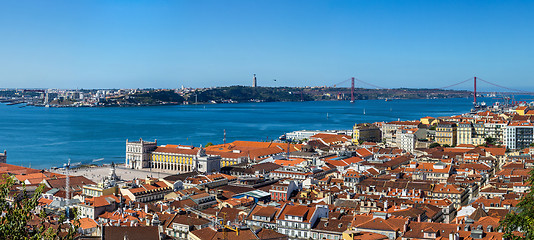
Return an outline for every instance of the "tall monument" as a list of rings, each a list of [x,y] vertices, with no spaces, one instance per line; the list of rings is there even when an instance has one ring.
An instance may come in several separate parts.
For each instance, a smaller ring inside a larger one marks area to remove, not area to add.
[[[257,87],[257,83],[256,74],[254,74],[253,79],[253,83],[252,87]]]

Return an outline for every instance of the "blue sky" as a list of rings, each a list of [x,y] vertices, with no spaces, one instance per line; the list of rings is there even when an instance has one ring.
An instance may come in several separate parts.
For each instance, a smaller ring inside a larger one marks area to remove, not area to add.
[[[0,87],[71,88],[163,88],[250,85],[253,73],[257,73],[260,86],[329,86],[343,81],[353,76],[376,85],[387,87],[443,87],[476,75],[488,81],[514,88],[534,90],[534,19],[531,15],[534,10],[534,1],[384,1],[380,0],[358,1],[280,1],[276,0],[210,1],[98,1],[94,0],[58,1],[21,1],[0,1]],[[490,85],[479,83],[481,90],[493,90]],[[457,88],[470,89],[472,84],[467,82]]]

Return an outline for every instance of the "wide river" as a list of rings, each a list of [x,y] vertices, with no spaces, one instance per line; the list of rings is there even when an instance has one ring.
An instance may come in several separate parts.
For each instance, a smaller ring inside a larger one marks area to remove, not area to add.
[[[397,100],[390,101],[378,100],[364,100],[353,103],[342,101],[255,103],[199,105],[140,107],[80,108],[51,108],[10,106],[0,103],[0,151],[7,150],[7,163],[35,168],[48,168],[61,165],[69,159],[74,163],[95,163],[124,162],[126,139],[135,140],[141,138],[148,140],[157,139],[159,144],[183,144],[199,146],[211,142],[217,144],[223,142],[223,130],[227,132],[227,141],[242,140],[264,141],[274,139],[287,132],[302,130],[351,129],[354,123],[417,119],[427,116],[448,116],[468,112],[473,104],[470,98],[447,99]]]

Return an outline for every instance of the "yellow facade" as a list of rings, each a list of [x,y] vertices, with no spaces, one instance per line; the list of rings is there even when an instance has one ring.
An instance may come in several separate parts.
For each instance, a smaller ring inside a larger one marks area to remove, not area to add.
[[[113,195],[118,194],[118,187],[116,186],[108,188],[103,188],[102,186],[88,185],[84,185],[83,188],[83,194],[87,196],[98,197],[105,195]]]
[[[152,163],[152,168],[171,170],[175,170],[181,172],[186,172],[194,170],[195,166],[192,165],[194,161],[193,160],[193,156],[189,156],[171,155],[164,153],[152,153],[151,157]]]
[[[152,168],[163,169],[175,170],[182,171],[189,171],[189,169],[195,169],[194,162],[194,156],[190,156],[170,155],[163,153],[152,153],[151,157],[152,163]],[[220,161],[220,167],[230,166],[238,163],[237,161],[225,159]]]
[[[433,118],[423,117],[425,118],[421,118],[420,120],[422,124],[429,125],[434,125],[438,123],[438,120],[434,118]]]
[[[357,124],[356,123],[353,127],[352,142],[354,144],[358,145],[359,143],[358,138],[359,140],[359,136],[360,134],[359,129]]]
[[[442,145],[447,145],[451,146],[456,145],[457,135],[457,130],[456,126],[442,126],[438,125],[436,129],[435,141],[438,143]]]
[[[225,160],[221,160],[220,164],[221,166],[222,167],[234,165],[238,163],[237,161]]]

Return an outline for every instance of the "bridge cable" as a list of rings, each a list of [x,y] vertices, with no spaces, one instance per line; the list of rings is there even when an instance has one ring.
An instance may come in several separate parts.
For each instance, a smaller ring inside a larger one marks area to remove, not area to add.
[[[477,80],[479,80],[488,84],[501,88],[511,91],[523,92],[524,93],[533,93],[531,92],[530,92],[522,90],[510,88],[496,84],[483,79],[477,77]]]
[[[376,85],[369,83],[357,78],[355,78],[355,80],[361,83],[363,83],[376,88],[381,89],[388,89],[377,85]]]
[[[474,78],[470,78],[468,79],[467,79],[457,83],[443,87],[437,88],[438,89],[445,89],[449,88],[462,84],[466,82],[474,80],[472,79]]]

